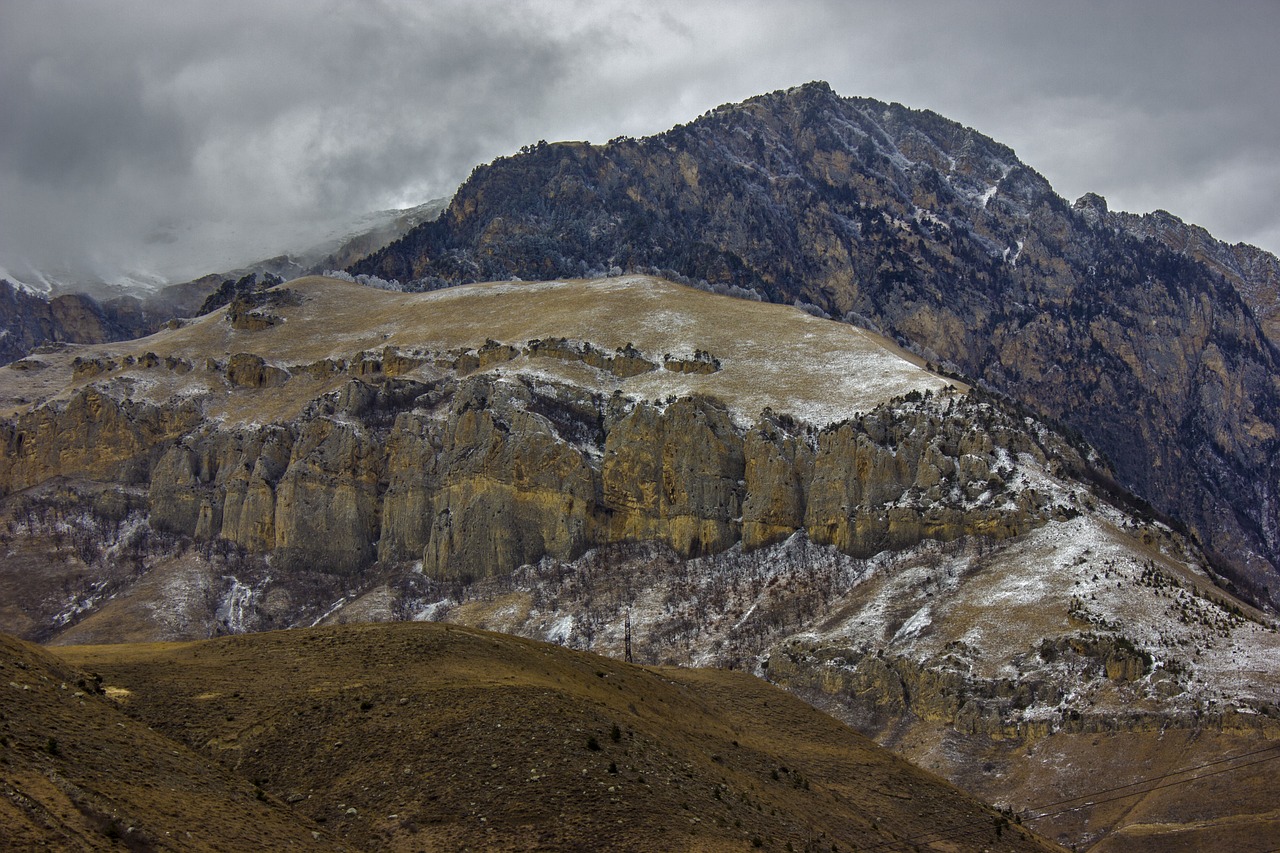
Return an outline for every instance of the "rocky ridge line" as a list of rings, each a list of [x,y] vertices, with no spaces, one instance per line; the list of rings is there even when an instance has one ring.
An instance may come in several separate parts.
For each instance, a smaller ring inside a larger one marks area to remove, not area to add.
[[[352,267],[353,271],[429,286],[483,279],[542,279],[623,270],[658,271],[729,292],[752,291],[775,302],[812,304],[825,313],[889,333],[933,362],[975,378],[1044,415],[1070,424],[1113,461],[1121,481],[1163,511],[1186,521],[1239,585],[1258,601],[1280,602],[1280,357],[1242,293],[1269,276],[1265,257],[1222,259],[1144,236],[1088,203],[1073,208],[1007,147],[935,114],[862,98],[843,98],[817,83],[718,108],[688,124],[646,139],[619,138],[606,145],[541,144],[477,169],[442,216]]]

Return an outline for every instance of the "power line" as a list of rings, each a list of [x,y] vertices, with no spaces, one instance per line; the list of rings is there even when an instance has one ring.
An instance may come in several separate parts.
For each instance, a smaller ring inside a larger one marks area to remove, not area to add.
[[[1092,800],[1081,805],[1075,806],[1025,818],[1025,820],[1034,821],[1099,805],[1145,794],[1154,791],[1185,784],[1262,763],[1275,760],[1280,757],[1280,752],[1255,761],[1223,768],[1182,780],[1170,782],[1130,793],[1097,800]],[[1156,781],[1161,778],[1179,774],[1168,774],[1164,777],[1155,777],[1149,781]]]
[[[1226,758],[1216,759],[1143,779],[1124,785],[1107,788],[1023,810],[1019,814],[1024,821],[1035,821],[1145,794],[1153,791],[1185,784],[1280,758],[1280,742],[1266,747]],[[962,837],[974,835],[976,831],[991,832],[992,823],[983,820],[964,823],[918,835],[894,839],[886,839],[859,850],[872,851],[898,845],[905,845],[955,837],[958,831]],[[1237,764],[1176,781],[1102,799],[1095,799],[1099,796],[1153,783],[1223,764],[1237,761],[1266,753],[1274,753],[1264,758],[1242,764]],[[1055,808],[1079,800],[1090,800],[1080,805],[1028,816],[1029,812]],[[1280,853],[1279,847],[1266,853]]]
[[[1023,809],[1023,813],[1030,811],[1039,811],[1043,809],[1051,809],[1061,805],[1118,791],[1181,775],[1202,769],[1272,751],[1280,750],[1280,743],[1275,743],[1260,749],[1230,757],[1217,759],[1150,777],[1123,785],[1102,789],[1073,797],[1045,804],[1034,808]]]

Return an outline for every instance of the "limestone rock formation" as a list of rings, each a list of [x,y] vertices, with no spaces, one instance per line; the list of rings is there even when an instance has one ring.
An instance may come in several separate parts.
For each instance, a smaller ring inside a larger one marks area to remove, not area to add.
[[[1054,466],[1077,475],[1093,468],[1065,439],[1036,437],[996,398],[966,394],[874,343],[792,309],[782,309],[799,342],[831,338],[831,345],[852,346],[852,370],[913,388],[900,399],[874,389],[866,399],[884,401],[865,414],[837,421],[802,422],[784,409],[851,411],[803,374],[793,375],[774,398],[784,412],[745,410],[742,395],[757,393],[757,347],[720,338],[724,360],[703,345],[662,354],[568,337],[527,337],[520,345],[493,340],[472,346],[429,347],[411,322],[404,325],[415,344],[389,343],[389,332],[376,331],[379,349],[316,350],[305,332],[332,322],[320,305],[346,302],[345,284],[318,282],[255,292],[255,304],[281,312],[281,323],[249,328],[239,303],[128,350],[64,353],[40,383],[13,368],[4,377],[22,388],[59,391],[42,404],[25,402],[4,428],[0,486],[6,496],[52,481],[138,484],[149,494],[149,527],[164,534],[268,555],[281,571],[353,575],[371,567],[420,562],[427,577],[465,581],[501,575],[545,558],[570,560],[595,547],[626,542],[660,542],[684,558],[769,545],[804,529],[812,540],[858,555],[978,534],[1004,538],[1028,530],[1065,510],[1026,488],[1016,472]],[[774,310],[639,279],[630,285],[568,287],[576,311],[591,299],[633,298],[646,317],[655,294],[672,302],[692,298],[684,326],[722,322],[724,308],[770,318],[772,334],[783,334]],[[387,300],[454,311],[468,299],[487,308],[511,290],[497,285],[430,297],[386,296]],[[623,394],[623,387],[689,390],[652,399]],[[561,297],[555,288],[528,291],[529,305]],[[380,324],[387,310],[369,299],[369,314]],[[267,356],[249,349],[274,342],[282,349]]]
[[[1163,214],[1139,218],[1109,211],[1100,196],[1087,197],[1073,208],[1004,145],[932,113],[862,98],[840,98],[825,84],[815,83],[721,107],[688,124],[646,139],[619,138],[606,145],[542,144],[477,169],[444,214],[351,268],[418,286],[487,279],[542,279],[611,270],[657,271],[715,289],[814,307],[827,314],[886,332],[935,363],[957,370],[1078,431],[1114,462],[1120,481],[1164,513],[1182,520],[1216,553],[1216,563],[1257,600],[1280,604],[1280,356],[1275,348],[1276,260],[1250,247],[1227,247]]]
[[[147,483],[153,467],[167,444],[200,424],[201,412],[198,404],[178,402],[160,407],[118,398],[90,387],[62,403],[35,409],[12,421],[0,423],[0,437],[5,451],[0,456],[0,480],[5,494],[19,491],[57,477],[76,477],[125,483]]]
[[[693,396],[663,404],[607,399],[574,387],[481,374],[429,384],[384,377],[374,383],[355,377],[295,422],[225,429],[201,419],[198,405],[160,407],[120,401],[90,385],[62,406],[39,408],[7,425],[0,472],[8,494],[56,477],[147,483],[152,526],[198,540],[224,539],[253,551],[273,554],[278,566],[354,572],[382,562],[421,560],[428,576],[465,579],[504,574],[546,556],[570,560],[591,547],[618,542],[663,542],[685,558],[724,551],[740,541],[752,549],[805,529],[812,539],[856,555],[976,534],[1003,537],[1026,531],[1063,510],[1012,484],[1020,465],[1044,466],[1050,453],[1060,464],[1084,470],[1083,458],[1063,441],[1043,450],[992,403],[949,396],[883,406],[861,418],[820,429],[769,413],[745,429],[717,399]],[[232,386],[261,388],[262,358],[235,355],[225,371]]]

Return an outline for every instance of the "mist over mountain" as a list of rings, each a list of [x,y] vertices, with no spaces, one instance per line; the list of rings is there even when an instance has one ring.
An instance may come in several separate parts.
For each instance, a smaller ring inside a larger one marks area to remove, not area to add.
[[[1095,194],[1069,205],[1005,146],[941,117],[808,85],[720,108],[656,138],[536,145],[476,170],[440,220],[369,231],[306,262],[328,270],[405,235],[334,276],[307,276],[298,252],[173,288],[195,316],[160,323],[148,337],[120,341],[122,306],[11,289],[13,350],[46,341],[0,370],[0,631],[58,647],[90,676],[4,640],[0,658],[26,702],[21,726],[1,715],[10,823],[32,838],[73,837],[107,847],[130,825],[157,841],[175,814],[203,814],[201,803],[180,797],[163,814],[134,764],[126,797],[110,794],[109,754],[70,767],[59,763],[119,728],[113,747],[171,738],[170,789],[213,779],[207,803],[239,802],[271,819],[258,829],[235,807],[236,831],[359,845],[468,842],[499,832],[510,844],[643,846],[649,830],[822,850],[884,838],[887,818],[842,807],[835,781],[798,767],[809,745],[758,741],[745,722],[765,712],[784,732],[815,716],[758,681],[768,680],[992,804],[972,846],[1038,844],[1014,829],[1018,820],[1062,844],[1102,851],[1280,843],[1268,766],[1280,716],[1280,632],[1273,614],[1276,438],[1275,258],[1249,246],[1228,246],[1170,214],[1116,214]],[[648,665],[715,666],[756,676],[666,675],[468,630],[486,629]],[[640,725],[669,686],[695,701],[674,725]],[[945,824],[918,809],[926,780],[890,792],[920,818],[915,840]],[[858,804],[886,789],[867,765],[847,774]],[[174,648],[136,645],[318,627]],[[344,623],[414,621],[449,625],[342,629]],[[636,721],[632,735],[590,709]],[[857,753],[845,740],[824,762]],[[839,740],[829,720],[812,731]]]
[[[61,280],[42,274],[27,276],[36,286],[0,276],[0,364],[15,361],[41,346],[71,343],[91,344],[134,339],[155,332],[171,320],[196,316],[213,293],[240,283],[242,288],[341,268],[398,237],[411,228],[440,214],[447,200],[436,199],[410,209],[370,213],[321,240],[311,234],[304,248],[297,247],[235,269],[209,273],[188,281],[170,281],[155,277],[108,284],[94,278]]]
[[[719,108],[684,126],[645,139],[618,138],[605,145],[540,143],[474,171],[443,216],[349,268],[354,272],[428,284],[517,277],[531,279],[597,274],[615,267],[753,290],[770,301],[810,303],[831,315],[882,330],[928,358],[1072,426],[1113,460],[1121,480],[1163,512],[1181,520],[1216,553],[1219,567],[1252,596],[1275,607],[1280,581],[1280,393],[1277,349],[1258,321],[1275,315],[1275,259],[1249,247],[1226,247],[1175,220],[1111,213],[1097,195],[1070,205],[1006,146],[937,115],[861,98],[844,98],[817,82]]]

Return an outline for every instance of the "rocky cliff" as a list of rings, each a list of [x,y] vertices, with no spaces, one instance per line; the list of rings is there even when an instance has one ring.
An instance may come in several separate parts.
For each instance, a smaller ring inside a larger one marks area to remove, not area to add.
[[[319,279],[269,291],[252,311],[239,304],[127,347],[51,353],[6,369],[12,417],[0,424],[0,489],[12,496],[52,483],[123,484],[146,489],[146,522],[153,531],[197,542],[223,542],[270,558],[283,571],[361,572],[371,567],[418,563],[429,578],[465,580],[504,575],[542,559],[572,560],[592,548],[626,542],[662,543],[683,558],[774,544],[797,532],[856,556],[978,535],[1005,539],[1077,510],[1034,489],[1038,476],[1094,477],[1099,460],[1047,429],[1032,430],[1006,405],[984,395],[973,396],[901,358],[888,343],[798,311],[731,300],[648,279],[539,286],[494,285],[427,295],[386,294]],[[779,361],[756,343],[767,328],[775,346],[803,359],[808,347],[823,355],[769,391],[774,407],[753,410],[761,374]],[[559,300],[579,319],[562,319],[575,337],[536,338],[537,314]],[[466,343],[465,317],[494,311],[509,319],[475,326],[506,337]],[[655,350],[671,343],[668,325],[685,330],[690,356]],[[322,328],[345,320],[344,335],[326,337]],[[750,326],[746,318],[768,318],[769,326]]]
[[[0,364],[11,362],[28,354],[39,346],[66,343],[99,343],[136,337],[159,327],[169,316],[158,317],[154,311],[149,311],[139,299],[126,296],[100,301],[86,294],[68,293],[49,298],[6,280],[0,281]]]
[[[139,341],[42,352],[0,370],[0,544],[0,628],[56,644],[168,640],[347,621],[436,620],[476,625],[651,663],[693,663],[754,670],[964,784],[1020,808],[1072,795],[1090,782],[1086,770],[1027,772],[1024,751],[1062,748],[1071,769],[1105,759],[1122,775],[1156,754],[1174,770],[1171,742],[1192,743],[1206,762],[1274,735],[1280,697],[1280,637],[1266,617],[1223,592],[1198,545],[1117,486],[1104,460],[1079,439],[1012,402],[924,369],[888,339],[788,307],[719,296],[643,276],[568,282],[500,282],[405,295],[320,278],[292,282]],[[1052,823],[1058,838],[1090,841],[1131,820],[1121,812]],[[1104,733],[1138,739],[1122,748],[1075,742]]]
[[[552,277],[618,269],[655,270],[724,290],[750,291],[773,301],[808,303],[829,314],[881,329],[931,360],[967,375],[1077,429],[1112,460],[1123,483],[1191,527],[1217,554],[1218,563],[1258,600],[1274,602],[1280,588],[1280,359],[1258,321],[1267,317],[1268,258],[1257,251],[1203,252],[1108,212],[1095,196],[1072,207],[1007,147],[935,114],[859,98],[840,98],[824,84],[813,84],[722,107],[654,138],[613,140],[608,145],[540,144],[476,170],[442,215],[351,269],[428,286],[468,280]]]
[[[684,558],[723,551],[740,542],[752,549],[806,530],[810,538],[857,556],[972,535],[1010,537],[1069,511],[1018,485],[1020,468],[1085,471],[1084,458],[1061,439],[1042,446],[993,405],[951,395],[908,403],[898,399],[855,419],[818,429],[769,412],[744,429],[714,397],[692,396],[661,403],[605,398],[565,384],[484,375],[419,382],[382,377],[348,377],[336,392],[319,399],[297,421],[230,428],[205,419],[196,403],[161,405],[115,398],[94,386],[75,392],[65,403],[37,408],[4,425],[0,477],[9,495],[57,478],[147,484],[151,526],[198,540],[222,539],[273,556],[283,569],[319,566],[342,573],[363,570],[373,564],[420,560],[429,577],[469,579],[506,573],[545,556],[571,560],[590,548],[617,542],[662,542]]]

